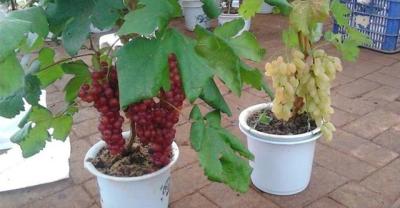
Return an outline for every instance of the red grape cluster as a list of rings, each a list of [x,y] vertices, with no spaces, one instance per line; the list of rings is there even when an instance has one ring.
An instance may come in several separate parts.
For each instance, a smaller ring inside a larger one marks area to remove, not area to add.
[[[132,123],[132,127],[135,127],[136,133],[142,144],[149,145],[152,156],[153,163],[157,166],[162,167],[170,163],[171,145],[175,137],[176,130],[174,126],[179,120],[179,111],[182,107],[185,96],[182,87],[181,79],[177,65],[177,61],[175,55],[170,55],[168,59],[171,85],[171,89],[168,91],[161,90],[158,97],[145,100],[134,104],[129,107],[126,112],[128,118],[130,118]]]
[[[107,63],[102,63],[102,70],[93,72],[91,73],[92,81],[91,85],[86,84],[82,86],[79,93],[79,97],[84,101],[89,103],[94,102],[94,107],[101,113],[98,129],[101,132],[103,139],[107,144],[109,151],[113,154],[118,154],[123,151],[125,142],[122,135],[122,127],[124,120],[120,113],[119,95],[118,86],[117,73],[115,67],[109,67]]]

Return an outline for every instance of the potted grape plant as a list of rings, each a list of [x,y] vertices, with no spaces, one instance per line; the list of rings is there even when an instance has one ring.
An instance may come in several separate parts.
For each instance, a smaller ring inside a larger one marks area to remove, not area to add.
[[[359,51],[358,46],[369,41],[363,34],[348,25],[349,9],[338,1],[320,0],[296,0],[290,3],[285,3],[277,6],[290,7],[289,20],[289,28],[283,32],[283,39],[288,49],[288,53],[284,57],[280,56],[272,62],[268,62],[265,67],[267,76],[271,78],[275,95],[272,102],[255,105],[244,110],[239,117],[239,128],[247,136],[248,148],[255,156],[255,160],[249,162],[254,169],[250,178],[256,187],[265,192],[278,195],[290,195],[303,191],[309,184],[312,168],[316,140],[322,136],[329,140],[333,137],[334,126],[329,119],[335,110],[331,107],[330,88],[337,72],[342,70],[341,59],[327,54],[319,45],[315,45],[313,39],[313,32],[320,22],[326,22],[332,15],[341,26],[345,27],[349,38],[343,39],[329,31],[325,33],[325,39],[335,45],[345,59],[355,60]]]
[[[199,26],[195,27],[195,37],[189,37],[170,25],[169,21],[182,15],[178,0],[161,1],[157,0],[122,0],[112,1],[104,0],[92,1],[70,0],[42,1],[31,7],[12,12],[0,20],[0,117],[13,118],[24,110],[24,101],[28,101],[31,107],[20,123],[21,129],[12,136],[11,140],[19,145],[24,157],[30,157],[45,148],[47,141],[56,140],[64,141],[70,133],[74,117],[83,101],[95,106],[99,113],[99,130],[102,140],[89,149],[83,162],[86,169],[97,177],[102,207],[137,207],[164,208],[168,206],[171,168],[179,157],[179,149],[173,141],[176,133],[175,125],[180,119],[183,105],[193,106],[190,116],[191,128],[190,139],[192,146],[199,156],[199,162],[208,178],[213,181],[224,183],[236,191],[244,192],[248,190],[252,170],[248,163],[254,157],[239,141],[236,137],[221,126],[221,114],[232,115],[214,80],[219,80],[235,94],[240,95],[244,85],[248,84],[257,89],[266,89],[261,72],[245,64],[244,60],[261,61],[265,53],[251,33],[245,32],[240,36],[236,35],[245,25],[241,18],[210,31]],[[38,102],[41,92],[66,75],[70,78],[64,89],[66,107],[54,113]],[[90,29],[91,24],[100,29],[116,28],[121,47],[96,48]],[[56,52],[44,42],[50,32],[61,39],[62,47],[70,56],[56,59]],[[203,9],[209,18],[217,18],[220,10],[213,1],[204,1]],[[201,101],[214,110],[204,114],[197,105]],[[30,55],[29,61],[22,65],[19,57]],[[129,123],[130,131],[122,132],[123,123]],[[245,49],[243,43],[249,45]],[[226,60],[226,54],[231,58]]]

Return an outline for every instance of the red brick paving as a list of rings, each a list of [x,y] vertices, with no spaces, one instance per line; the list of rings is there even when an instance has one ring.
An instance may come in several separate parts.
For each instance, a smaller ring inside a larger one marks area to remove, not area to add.
[[[363,49],[359,61],[351,63],[346,62],[344,72],[339,75],[333,86],[332,99],[337,112],[333,117],[333,121],[339,127],[331,143],[322,140],[318,141],[314,168],[310,185],[304,192],[291,196],[274,196],[263,193],[253,188],[247,194],[238,194],[219,184],[209,182],[203,175],[194,151],[189,148],[188,136],[190,127],[186,120],[182,120],[178,129],[177,142],[181,148],[181,156],[173,171],[173,181],[171,192],[171,208],[215,208],[219,207],[240,208],[302,208],[378,208],[382,207],[393,208],[400,208],[400,90],[400,54],[386,55]],[[100,207],[96,181],[83,167],[82,158],[89,147],[98,141],[99,137],[96,128],[96,112],[85,107],[75,118],[75,122],[71,136],[72,147],[70,179],[45,185],[14,191],[0,193],[0,208],[17,208],[21,207],[38,208],[47,207],[61,208],[65,207],[90,208]],[[257,67],[262,67],[265,61],[282,54],[283,50],[280,34],[286,23],[282,18],[270,15],[258,15],[253,21],[252,29],[260,41],[268,50],[267,58]],[[245,142],[237,127],[237,117],[242,108],[268,100],[265,94],[247,88],[240,99],[224,88],[223,93],[233,112],[233,118],[224,118],[224,125]],[[63,80],[48,89],[48,102],[55,112],[63,107],[61,88],[66,84]],[[183,111],[183,117],[187,117],[190,112],[189,107]],[[203,102],[200,106],[205,113],[208,109]],[[173,24],[181,26],[182,22],[177,21]],[[327,47],[327,51],[333,51],[332,47]],[[61,49],[57,55],[62,56]]]

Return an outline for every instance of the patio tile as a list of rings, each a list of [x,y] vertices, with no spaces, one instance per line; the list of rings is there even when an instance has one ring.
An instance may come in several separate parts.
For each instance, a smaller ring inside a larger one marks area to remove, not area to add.
[[[334,114],[333,114],[331,119],[333,123],[336,127],[339,127],[344,125],[356,119],[358,116],[351,113],[346,112],[341,110],[337,108],[334,108]]]
[[[176,171],[172,176],[171,193],[170,202],[174,202],[179,200],[186,196],[192,194],[201,188],[205,186],[211,182],[204,176],[204,172],[197,162],[195,163]]]
[[[390,129],[384,132],[372,140],[376,143],[381,145],[398,153],[400,153],[400,130],[397,130],[393,128]]]
[[[99,116],[99,114],[94,107],[85,107],[87,108],[83,108],[79,109],[78,113],[74,115],[74,121],[75,123],[79,123],[83,121],[93,119],[97,119]]]
[[[328,141],[324,139],[320,139],[319,142],[331,147],[342,152],[349,154],[351,154],[351,151],[357,148],[358,148],[364,144],[368,143],[368,140],[362,139],[362,138],[355,135],[342,130],[343,129],[337,129],[334,133],[333,139],[330,141]]]
[[[344,70],[341,73],[349,77],[355,78],[359,78],[363,77],[380,69],[383,66],[380,64],[375,63],[371,62],[363,61],[359,61],[357,62],[343,62],[343,66]]]
[[[379,193],[383,195],[386,199],[394,202],[400,194],[400,159],[396,159],[396,160],[379,170],[374,173],[362,181],[361,185],[371,190]]]
[[[48,196],[72,186],[73,183],[71,179],[64,180],[48,184],[41,185],[33,187],[22,189],[5,192],[0,192],[0,208],[17,208],[21,207],[26,204],[29,204],[35,201],[44,199]]]
[[[365,177],[374,171],[376,168],[362,161],[351,156],[335,150],[326,146],[318,144],[316,150],[316,157],[315,159],[316,163],[326,168],[350,179],[359,180]]]
[[[71,162],[70,165],[70,176],[75,184],[80,184],[92,178],[94,178],[94,176],[85,169],[83,165],[83,161],[79,161],[75,162]]]
[[[384,67],[382,70],[378,71],[380,72],[387,75],[396,77],[400,78],[400,62],[397,63],[387,67]]]
[[[387,164],[394,159],[398,157],[398,154],[385,148],[370,142],[367,143],[362,145],[357,148],[356,148],[351,151],[352,155],[377,167],[379,167],[383,166]]]
[[[186,146],[190,146],[190,137],[191,123],[185,123],[176,127],[176,134],[175,141],[176,141],[178,145]]]
[[[395,101],[399,96],[400,98],[400,90],[389,86],[382,86],[362,96],[365,98],[372,98],[381,99],[389,101]]]
[[[197,153],[193,150],[191,146],[179,146],[180,154],[180,155],[176,164],[173,168],[174,171],[185,167],[197,161]]]
[[[334,190],[341,185],[347,182],[348,179],[333,172],[325,168],[318,165],[314,165],[311,180],[309,187],[304,191],[298,194],[290,196],[277,196],[266,194],[263,195],[267,198],[270,199],[276,203],[281,207],[286,208],[297,208],[302,207],[311,203],[315,201]]]
[[[43,199],[27,205],[23,207],[26,208],[42,208],[46,207],[51,208],[55,207],[60,208],[79,208],[88,207],[94,203],[95,201],[86,193],[82,187],[78,186],[74,186],[74,187],[69,188]]]
[[[332,88],[337,88],[337,87],[348,83],[354,80],[355,80],[355,78],[349,77],[345,75],[341,74],[343,73],[338,73],[336,76],[336,77],[332,84]]]
[[[377,110],[370,113],[343,127],[344,130],[348,131],[367,139],[371,139],[393,126],[400,123],[400,119],[399,115],[387,111],[381,110]]]
[[[97,182],[96,178],[94,178],[84,183],[83,186],[84,188],[91,196],[96,198],[99,197],[98,185]]]
[[[379,105],[369,101],[358,98],[356,99],[347,98],[346,96],[338,94],[335,90],[333,93],[332,91],[332,104],[333,106],[342,110],[350,113],[359,115],[363,115],[376,109]]]
[[[86,152],[90,149],[92,145],[88,143],[88,141],[81,139],[79,140],[73,141],[71,144],[71,149],[74,151],[71,151],[70,161],[73,162],[78,162],[83,163]]]
[[[363,187],[356,183],[350,183],[343,186],[336,190],[332,193],[330,195],[333,199],[347,206],[347,207],[356,208],[381,208],[386,207],[387,203],[386,205],[384,198],[379,194],[371,191]]]
[[[353,98],[358,97],[379,87],[380,87],[380,85],[372,81],[363,79],[358,79],[356,80],[351,82],[343,85],[337,88],[336,90],[340,93],[350,98]]]
[[[400,89],[400,78],[398,77],[391,76],[380,72],[376,72],[364,77],[366,79],[374,81],[383,84],[381,85],[386,85],[391,86],[395,88]]]
[[[269,200],[263,197],[253,189],[250,189],[247,193],[241,194],[233,191],[229,188],[222,184],[214,183],[200,190],[201,193],[220,207],[223,208],[244,208],[242,207],[251,208],[277,208],[279,207]]]
[[[317,201],[305,207],[306,208],[344,208],[346,207],[333,200],[327,197],[323,197],[325,198],[320,199]]]
[[[188,196],[170,205],[170,208],[203,208],[201,207],[208,208],[219,208],[206,198],[200,194],[199,193],[195,193],[195,194]]]
[[[83,137],[91,135],[98,132],[98,131],[97,127],[99,122],[97,118],[95,119],[87,120],[78,124],[74,124],[72,127],[72,129],[77,136],[79,137]]]

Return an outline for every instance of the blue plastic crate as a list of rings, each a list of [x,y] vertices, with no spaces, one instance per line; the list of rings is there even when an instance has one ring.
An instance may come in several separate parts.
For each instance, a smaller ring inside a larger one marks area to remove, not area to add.
[[[351,10],[350,19],[350,26],[357,29],[371,38],[373,43],[369,45],[364,45],[364,47],[387,53],[391,53],[400,52],[400,0],[340,0]],[[333,28],[333,32],[342,34],[346,37],[346,31],[335,23]]]

